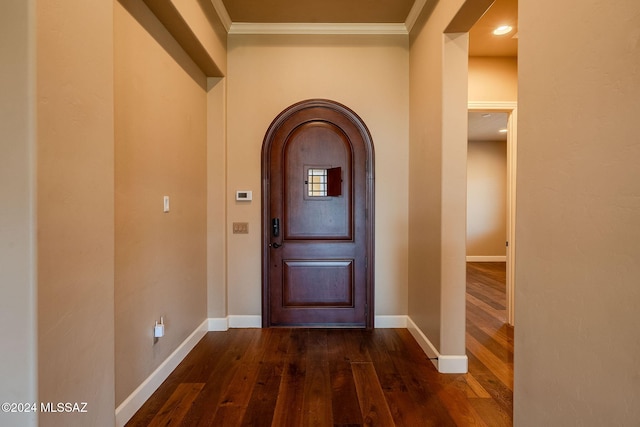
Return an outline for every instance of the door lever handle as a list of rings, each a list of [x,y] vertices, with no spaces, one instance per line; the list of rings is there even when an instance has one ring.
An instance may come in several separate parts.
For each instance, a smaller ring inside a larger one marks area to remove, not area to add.
[[[275,249],[279,248],[283,245],[277,243],[276,243],[269,244],[269,247],[271,247]]]

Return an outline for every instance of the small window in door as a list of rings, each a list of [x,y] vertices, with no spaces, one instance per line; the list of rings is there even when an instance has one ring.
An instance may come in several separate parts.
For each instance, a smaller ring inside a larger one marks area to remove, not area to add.
[[[322,169],[308,168],[307,185],[307,195],[310,197],[327,197],[327,169]]]
[[[307,185],[306,197],[317,198],[336,197],[341,195],[342,186],[341,171],[341,167],[331,168],[309,167],[307,171],[305,184]]]

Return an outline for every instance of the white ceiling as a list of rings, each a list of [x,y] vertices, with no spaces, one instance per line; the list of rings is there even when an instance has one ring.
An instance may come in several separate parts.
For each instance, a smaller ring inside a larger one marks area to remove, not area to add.
[[[507,141],[507,133],[502,133],[498,131],[501,129],[507,129],[508,113],[496,112],[468,112],[468,141]]]

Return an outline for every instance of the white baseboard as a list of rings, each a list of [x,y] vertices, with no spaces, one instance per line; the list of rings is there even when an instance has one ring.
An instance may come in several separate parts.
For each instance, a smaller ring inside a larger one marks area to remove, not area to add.
[[[428,357],[432,362],[437,369],[437,358],[439,357],[439,353],[435,347],[430,341],[412,320],[408,315],[407,318],[407,328],[411,334]]]
[[[222,318],[208,318],[208,331],[226,331],[231,328],[262,328],[262,317],[258,315],[232,315]]]
[[[466,355],[442,355],[412,320],[411,318],[407,316],[407,328],[422,349],[440,373],[468,373],[468,359]]]
[[[262,316],[258,315],[229,315],[228,318],[229,328],[262,328]]]
[[[231,328],[262,328],[262,320],[261,316],[232,315],[225,318],[208,318],[208,331],[225,331]],[[375,316],[374,323],[375,328],[407,328],[407,315],[381,315],[379,316]]]
[[[231,328],[262,328],[262,320],[261,316],[253,316],[234,315],[224,318],[208,318],[208,331],[225,331]],[[375,316],[374,323],[375,328],[407,328],[407,315],[381,315],[379,316]]]
[[[407,328],[407,315],[376,315],[374,319],[374,328]]]
[[[440,373],[451,374],[468,373],[468,357],[465,355],[440,355],[438,358],[438,364],[437,368]]]
[[[170,374],[195,346],[206,333],[208,329],[208,320],[205,320],[202,324],[198,326],[190,336],[186,338],[170,356],[141,384],[115,409],[116,427],[121,427],[125,425]]]
[[[506,262],[506,256],[466,256],[466,261],[469,262]]]
[[[226,318],[209,318],[208,321],[208,331],[226,331],[229,329],[229,325],[228,318],[224,317]]]

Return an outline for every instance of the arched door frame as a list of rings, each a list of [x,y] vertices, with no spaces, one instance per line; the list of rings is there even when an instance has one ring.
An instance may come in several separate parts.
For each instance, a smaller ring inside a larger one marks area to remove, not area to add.
[[[330,109],[341,114],[356,126],[361,135],[366,155],[366,196],[366,268],[366,328],[374,328],[374,287],[375,221],[375,212],[374,147],[371,135],[363,120],[353,111],[347,107],[335,101],[324,99],[309,99],[292,105],[281,112],[270,125],[263,140],[261,160],[262,190],[262,327],[269,327],[269,276],[268,272],[269,254],[268,250],[271,238],[269,203],[271,195],[270,188],[270,154],[276,131],[288,118],[304,110],[318,107]]]

